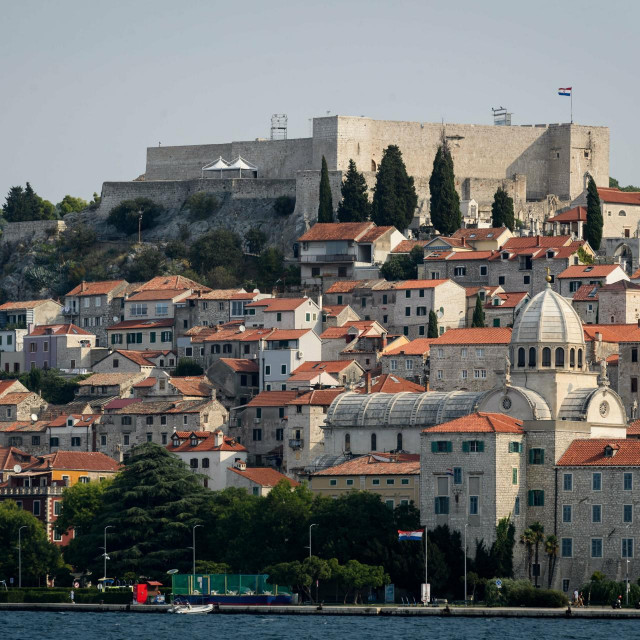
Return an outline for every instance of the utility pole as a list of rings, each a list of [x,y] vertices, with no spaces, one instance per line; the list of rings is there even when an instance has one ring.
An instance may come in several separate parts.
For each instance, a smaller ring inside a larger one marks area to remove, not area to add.
[[[18,540],[19,562],[19,581],[18,586],[22,588],[22,575],[21,552],[21,533],[22,529],[27,528],[29,528],[25,525],[24,525],[19,528],[18,533]]]
[[[107,566],[107,560],[109,559],[107,553],[107,529],[115,527],[112,525],[108,525],[104,527],[104,544],[103,551],[104,549],[103,560],[103,574],[104,582],[103,586],[106,591]]]
[[[315,523],[309,526],[309,555],[310,559],[312,555],[312,527],[317,526],[319,525]]]
[[[464,530],[464,601],[466,606],[467,600],[467,531],[468,523],[466,523]]]
[[[138,242],[140,245],[141,241],[141,227],[143,215],[143,211],[139,209],[138,214]]]

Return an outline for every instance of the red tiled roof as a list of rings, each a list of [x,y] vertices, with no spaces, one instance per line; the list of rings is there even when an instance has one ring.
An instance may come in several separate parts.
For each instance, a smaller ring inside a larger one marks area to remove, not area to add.
[[[619,354],[612,354],[606,358],[606,362],[611,366],[617,366],[619,363]]]
[[[134,372],[130,373],[95,373],[85,379],[78,382],[78,386],[108,386],[124,384],[135,381],[140,379],[145,374]]]
[[[640,268],[639,268],[632,274],[631,279],[635,280],[640,278]]]
[[[142,398],[116,398],[104,406],[104,410],[114,410],[121,409],[130,405],[142,402]]]
[[[49,427],[65,427],[68,419],[69,415],[77,421],[74,425],[74,427],[88,427],[100,420],[101,416],[96,414],[81,415],[79,414],[63,414],[54,419],[49,422]]]
[[[10,387],[16,386],[22,388],[24,388],[18,380],[15,379],[11,380],[0,380],[0,395],[4,394],[12,388]]]
[[[275,330],[271,329],[247,329],[243,331],[236,327],[229,327],[209,332],[205,332],[203,337],[191,341],[193,342],[213,342],[224,341],[228,342],[237,341],[256,341],[260,339],[265,339]]]
[[[417,279],[413,280],[409,280],[401,281],[397,282],[394,288],[399,290],[416,289],[425,289],[434,288],[442,284],[449,282],[449,280],[445,279],[433,279],[429,280],[423,279]]]
[[[143,284],[137,287],[136,291],[169,289],[178,290],[185,290],[189,289],[200,290],[204,292],[210,291],[210,288],[203,285],[181,275],[176,275],[174,276],[158,276]]]
[[[220,446],[215,444],[216,437],[214,432],[176,432],[179,438],[185,440],[179,445],[174,447],[173,443],[166,446],[166,449],[174,453],[189,452],[216,451],[228,451],[245,452],[248,450],[233,438],[226,436],[223,437],[223,442]],[[190,442],[192,433],[200,440],[199,444],[192,446]]]
[[[140,388],[150,388],[154,386],[157,380],[155,376],[149,376],[143,380],[133,385],[133,388],[139,389]]]
[[[313,474],[313,476],[330,476],[373,475],[387,476],[394,475],[420,475],[420,454],[398,454],[400,455],[373,452],[367,455],[361,456]]]
[[[51,468],[57,470],[101,471],[110,472],[118,472],[120,464],[108,456],[100,452],[83,452],[57,451],[57,452],[39,457],[44,461],[29,467],[29,470],[44,469]]]
[[[303,372],[313,372],[340,373],[353,364],[356,360],[339,360],[335,361],[305,361],[291,373],[295,374]]]
[[[28,337],[47,335],[82,335],[91,336],[94,335],[73,324],[56,324],[52,325],[38,325],[34,327]]]
[[[15,405],[19,404],[29,398],[38,395],[32,392],[14,392],[12,393],[8,393],[0,397],[0,405]]]
[[[205,376],[186,376],[184,377],[173,377],[169,379],[169,383],[173,386],[183,395],[187,396],[210,397],[212,394],[212,387]]]
[[[580,286],[574,294],[573,301],[598,301],[598,296],[600,287],[599,285],[585,284]]]
[[[621,269],[619,265],[615,264],[613,265],[572,265],[568,267],[557,276],[558,279],[575,278],[583,278],[606,277],[617,269]]]
[[[127,302],[132,301],[142,301],[165,300],[171,300],[179,296],[182,296],[187,292],[183,289],[174,290],[170,289],[162,289],[160,290],[145,290],[137,292],[128,298]]]
[[[348,305],[335,305],[331,306],[327,305],[324,305],[322,310],[324,314],[328,317],[336,317],[348,307]]]
[[[602,202],[617,204],[623,204],[640,205],[640,192],[625,192],[618,189],[610,188],[603,188],[601,187],[597,189],[598,191],[599,197]]]
[[[149,329],[173,327],[174,321],[173,319],[162,319],[160,320],[133,320],[123,321],[107,327],[107,331],[116,331],[128,329]]]
[[[640,341],[640,332],[637,323],[631,324],[599,324],[583,325],[583,329],[585,341],[589,342],[597,339],[596,333],[601,333],[603,342],[609,342],[613,343],[622,342],[633,342]]]
[[[365,243],[373,242],[389,231],[396,229],[392,226],[381,226],[368,230],[362,237],[358,238],[358,242]]]
[[[586,207],[579,206],[556,215],[548,219],[547,222],[569,222],[586,221],[587,211]]]
[[[344,392],[344,388],[337,388],[333,389],[323,389],[311,391],[292,400],[287,404],[294,405],[329,406],[337,396]]]
[[[537,236],[519,237],[513,237],[508,239],[504,244],[502,248],[511,250],[513,249],[536,248],[553,248],[567,246],[572,242],[572,236],[547,236],[535,235]]]
[[[629,290],[640,291],[640,285],[627,280],[619,280],[609,284],[605,284],[600,287],[600,292],[625,291]]]
[[[282,407],[289,403],[297,397],[297,391],[263,391],[251,399],[247,404],[247,406],[254,407]]]
[[[29,454],[15,447],[11,446],[12,447],[0,447],[0,470],[13,470],[16,464],[22,466],[34,462],[35,458]]]
[[[428,240],[402,240],[391,252],[392,254],[405,253],[409,254],[415,246],[419,246],[423,247],[427,244]]]
[[[426,355],[429,353],[431,344],[438,339],[432,338],[418,338],[407,343],[383,353],[382,356],[393,355]]]
[[[512,433],[519,434],[524,433],[522,426],[522,422],[512,417],[503,414],[482,412],[476,412],[469,415],[461,417],[445,423],[424,429],[422,433]]]
[[[38,299],[40,300],[18,301],[14,301],[6,302],[0,306],[0,310],[11,310],[30,309],[35,308],[40,305],[49,302],[53,302],[58,305],[63,306],[51,299]]]
[[[490,301],[486,301],[484,306],[487,308],[494,308],[498,309],[505,308],[514,308],[519,305],[522,300],[529,295],[528,292],[499,292],[491,295],[491,297],[499,297],[503,302],[499,305],[492,305]]]
[[[66,296],[90,296],[107,295],[115,289],[127,284],[128,284],[126,280],[112,280],[108,281],[82,282],[66,294]]]
[[[337,281],[330,286],[326,292],[327,294],[338,293],[350,293],[360,286],[364,281]]]
[[[432,347],[441,345],[476,344],[509,344],[511,337],[511,328],[502,327],[498,328],[487,328],[449,329],[432,343]]]
[[[425,256],[425,260],[446,260],[450,261],[465,260],[483,260],[488,259],[494,255],[495,251],[455,251],[451,252],[438,252],[432,255]]]
[[[497,238],[509,230],[505,227],[500,227],[498,228],[465,228],[457,230],[453,235],[454,238],[464,238],[471,241],[492,239]]]
[[[561,466],[640,466],[640,439],[610,439],[600,438],[598,439],[574,440],[556,464]],[[610,457],[605,456],[605,448],[608,444],[616,453]]]
[[[376,226],[371,222],[356,222],[354,223],[317,223],[297,240],[299,242],[337,240],[358,240],[370,230]]]
[[[478,296],[477,295],[480,290],[485,291],[488,295],[492,295],[500,287],[496,286],[483,286],[481,287],[465,287],[466,294],[466,298]]]
[[[635,419],[637,420],[632,421],[628,424],[627,433],[628,437],[630,435],[640,435],[640,419]]]
[[[219,360],[235,372],[240,373],[257,373],[259,369],[258,370],[258,365],[257,360],[242,359],[226,358],[221,358]]]
[[[275,329],[269,336],[265,338],[267,341],[284,340],[296,340],[300,338],[308,333],[312,332],[312,329],[293,329],[289,330],[281,329]]]
[[[430,243],[437,243],[439,241],[444,243],[448,245],[453,248],[470,248],[469,246],[463,238],[452,237],[442,236],[438,236],[428,241]],[[431,247],[425,247],[427,251]]]
[[[371,320],[361,321],[350,321],[339,327],[328,327],[320,336],[321,339],[338,339],[346,337],[350,333],[349,330],[354,328],[363,333],[365,333],[373,328],[376,322]]]
[[[382,374],[371,379],[371,393],[396,393],[407,392],[422,393],[426,391],[424,387],[398,376],[390,374]],[[361,379],[353,390],[358,393],[366,393],[366,380]]]
[[[241,294],[248,297],[250,299],[257,294],[243,292],[243,290],[239,288],[233,289],[218,289],[202,292],[199,291],[193,294],[188,297],[189,300],[199,299],[206,300],[226,300],[235,299],[236,294]]]
[[[261,468],[250,468],[248,467],[244,470],[240,470],[234,467],[228,467],[229,470],[242,476],[254,483],[264,487],[274,487],[282,480],[286,481],[293,487],[297,487],[299,483],[279,472],[275,469],[267,467]]]
[[[265,299],[246,305],[247,307],[258,306],[266,306],[264,312],[271,312],[294,311],[301,306],[309,302],[309,298],[273,298],[269,299]],[[264,301],[268,304],[263,305]]]
[[[47,420],[39,420],[34,423],[30,421],[18,421],[10,423],[6,422],[0,422],[0,432],[25,432],[30,433],[34,432],[36,433],[46,431],[49,424]]]

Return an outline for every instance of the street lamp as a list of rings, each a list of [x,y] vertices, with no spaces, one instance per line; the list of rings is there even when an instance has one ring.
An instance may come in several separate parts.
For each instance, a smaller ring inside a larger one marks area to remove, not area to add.
[[[19,527],[18,534],[18,540],[19,562],[19,582],[18,586],[21,587],[22,585],[22,576],[21,553],[21,533],[22,529],[27,528],[28,528],[27,525],[22,525],[24,526]]]
[[[204,526],[202,524],[198,524],[193,526],[192,533],[193,544],[192,548],[193,570],[192,572],[194,577],[194,582],[195,580],[196,566],[196,553],[195,538],[195,534],[196,528]]]
[[[626,544],[626,569],[625,592],[625,603],[627,607],[629,603],[629,579],[628,575],[629,569],[629,540],[627,537]],[[631,525],[630,523],[624,528],[628,531]]]
[[[312,555],[312,527],[316,526],[320,526],[316,523],[309,525],[309,555],[310,559]]]
[[[109,558],[107,554],[107,530],[110,528],[114,528],[114,525],[108,525],[104,527],[104,532],[103,563],[104,561],[103,576],[104,582],[103,587],[106,591],[106,586],[107,570],[106,565]]]
[[[466,606],[467,600],[467,531],[468,523],[466,523],[464,527],[464,601]]]

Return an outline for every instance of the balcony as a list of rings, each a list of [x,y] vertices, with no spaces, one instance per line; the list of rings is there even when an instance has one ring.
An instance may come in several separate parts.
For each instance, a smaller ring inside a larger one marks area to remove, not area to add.
[[[289,442],[289,446],[290,448],[295,450],[302,449],[304,445],[304,440],[300,439],[290,439]]]
[[[312,263],[345,262],[349,263],[356,261],[356,256],[349,254],[328,254],[324,255],[302,255],[299,260],[303,263]]]
[[[43,496],[52,495],[61,495],[65,487],[61,486],[33,486],[29,487],[6,487],[0,488],[0,495],[5,496],[35,496],[39,495]]]

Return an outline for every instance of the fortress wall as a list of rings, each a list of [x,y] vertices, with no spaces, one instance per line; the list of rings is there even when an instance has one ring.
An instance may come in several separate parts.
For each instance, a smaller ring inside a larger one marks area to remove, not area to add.
[[[584,191],[585,185],[584,175],[587,171],[594,179],[598,187],[609,187],[609,150],[610,142],[609,129],[605,127],[592,127],[573,125],[571,129],[571,141],[572,169],[570,175],[572,198]],[[588,153],[589,158],[585,157],[585,151]]]
[[[307,138],[284,140],[265,140],[238,142],[223,144],[153,147],[147,148],[147,161],[145,177],[146,181],[159,180],[183,180],[199,178],[203,166],[214,161],[221,156],[228,161],[232,161],[240,155],[258,167],[259,178],[272,179],[293,179],[297,170],[310,167],[311,159],[312,139]]]
[[[296,175],[296,205],[295,214],[304,218],[307,225],[311,226],[317,219],[319,196],[320,170],[316,171],[299,171]],[[329,171],[329,180],[331,188],[334,213],[341,199],[342,171]]]

